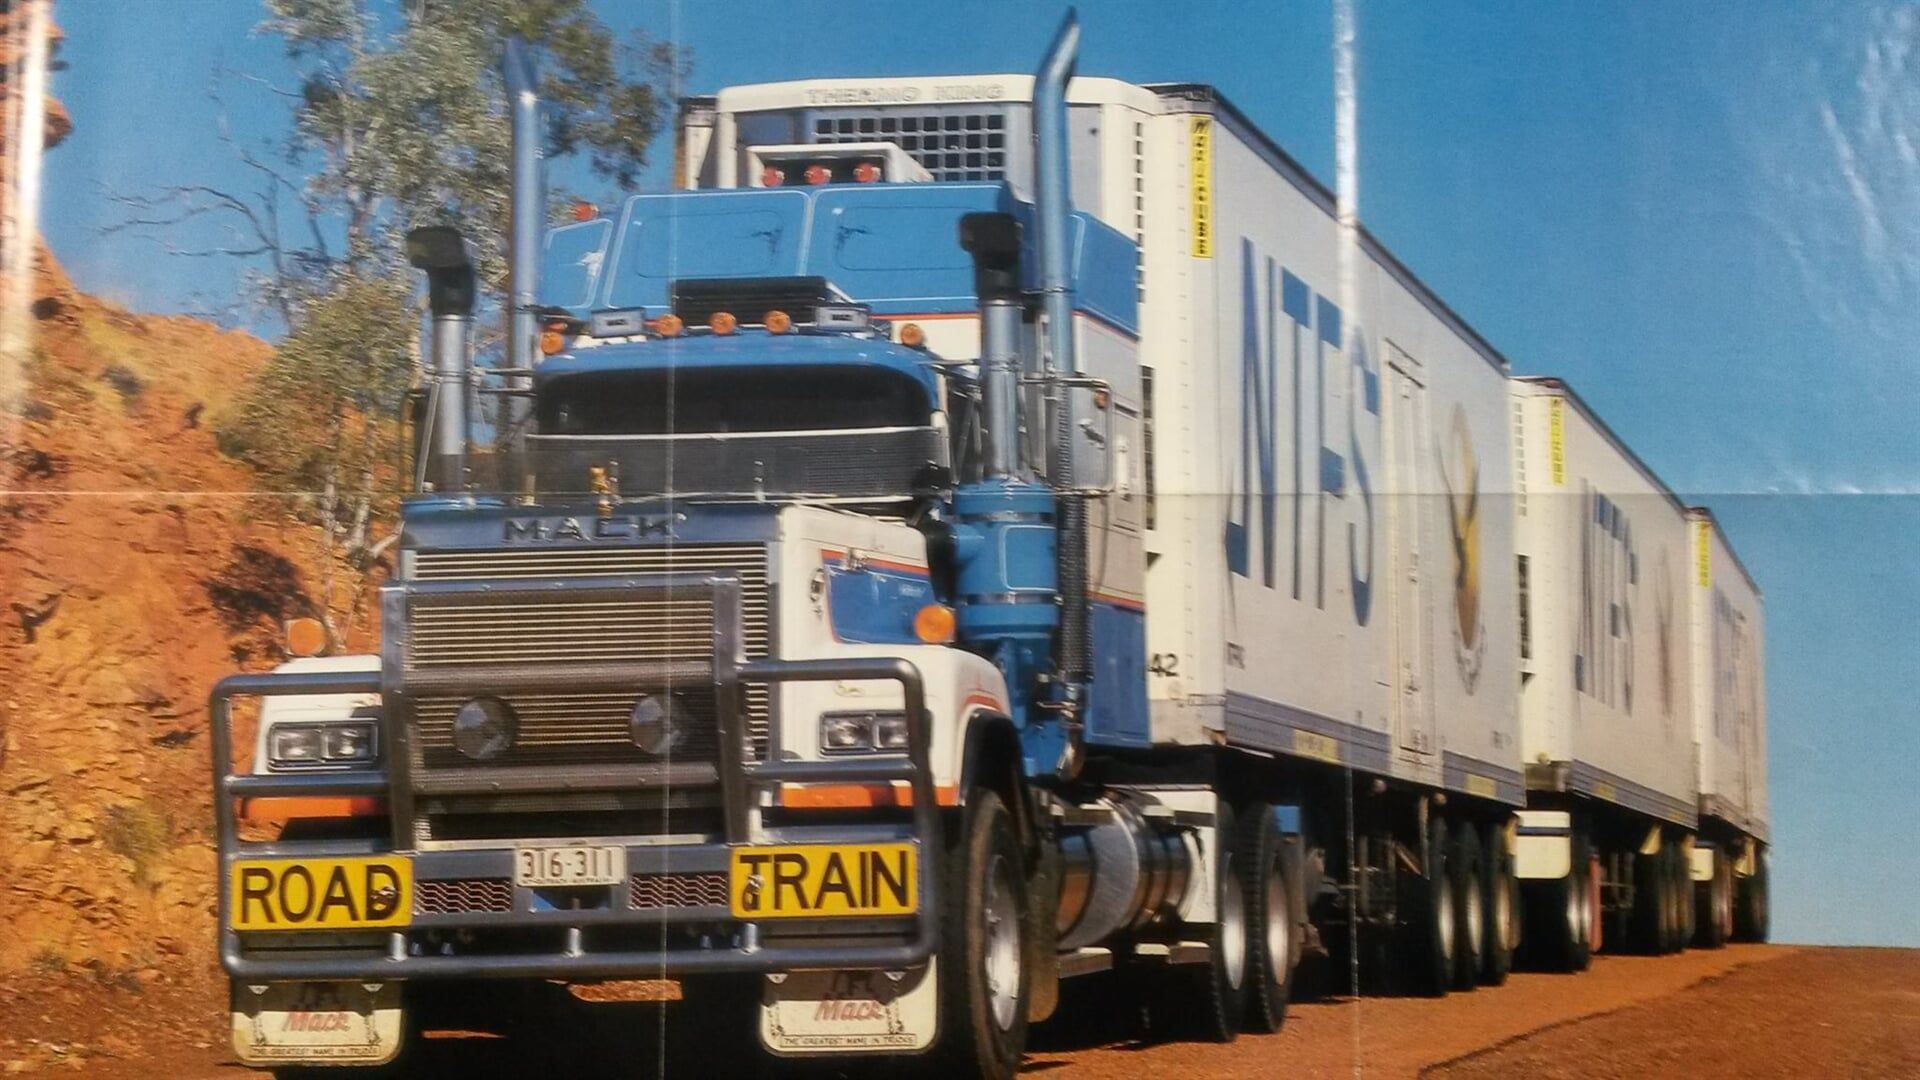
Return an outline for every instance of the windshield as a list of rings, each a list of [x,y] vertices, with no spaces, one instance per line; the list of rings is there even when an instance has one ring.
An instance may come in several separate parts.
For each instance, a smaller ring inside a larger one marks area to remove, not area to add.
[[[539,432],[544,435],[612,435],[735,434],[927,426],[932,412],[923,386],[906,374],[877,367],[735,367],[731,366],[581,373],[553,378],[540,390],[537,407]]]

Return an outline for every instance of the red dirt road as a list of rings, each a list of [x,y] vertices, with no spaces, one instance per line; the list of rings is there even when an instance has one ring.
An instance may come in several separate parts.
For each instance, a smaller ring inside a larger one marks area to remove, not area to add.
[[[1037,1033],[1023,1073],[1052,1080],[1139,1080],[1143,1077],[1354,1077],[1920,1076],[1920,951],[1747,946],[1661,958],[1601,957],[1585,976],[1515,975],[1506,986],[1432,1000],[1391,998],[1295,1004],[1284,1032],[1220,1045],[1135,1042],[1119,1020],[1078,1010]],[[221,1002],[212,982],[104,985],[82,971],[9,977],[0,982],[0,1073],[178,1080],[243,1077],[223,1043]],[[691,1078],[717,1075],[711,1045],[701,1048],[696,1018],[643,1005],[595,1006],[594,1019],[556,1022],[515,1038],[435,1038],[417,1076],[567,1075]],[[662,1019],[691,1042],[664,1052],[655,1034]],[[897,1065],[861,1071],[865,1076],[898,1076]],[[925,1065],[913,1063],[908,1070],[931,1078]]]

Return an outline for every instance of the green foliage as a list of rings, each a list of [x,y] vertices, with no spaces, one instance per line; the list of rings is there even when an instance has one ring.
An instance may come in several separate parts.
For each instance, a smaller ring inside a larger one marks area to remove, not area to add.
[[[110,851],[130,859],[134,864],[134,881],[150,885],[153,867],[171,846],[172,825],[166,808],[147,801],[139,803],[117,805],[109,808],[100,830],[102,840]]]
[[[377,428],[388,424],[412,376],[416,319],[411,284],[400,271],[382,270],[371,273],[341,272],[304,308],[302,320],[282,343],[233,412],[219,419],[218,433],[223,449],[294,489],[311,493],[364,473],[378,473],[381,463]]]

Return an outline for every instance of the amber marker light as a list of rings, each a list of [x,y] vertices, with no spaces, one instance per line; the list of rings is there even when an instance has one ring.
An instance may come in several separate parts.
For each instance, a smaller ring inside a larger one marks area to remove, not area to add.
[[[582,200],[574,201],[571,207],[571,217],[576,222],[586,222],[594,220],[598,215],[597,207],[593,203]]]
[[[945,644],[954,641],[956,629],[956,618],[953,609],[944,605],[935,603],[924,606],[914,615],[914,631],[920,641],[930,644]]]
[[[684,322],[680,317],[674,314],[669,313],[662,315],[653,321],[652,326],[655,333],[663,337],[678,337],[684,330]]]
[[[910,322],[905,324],[900,331],[899,339],[902,344],[912,348],[921,348],[925,343],[925,332],[919,324]]]
[[[296,657],[313,657],[321,655],[326,650],[327,638],[323,624],[318,619],[306,618],[288,619],[285,625],[285,648],[288,655]]]
[[[540,348],[543,354],[550,356],[554,355],[564,350],[566,346],[565,323],[559,322],[551,322],[546,324],[540,338]]]
[[[784,334],[792,329],[792,318],[785,312],[777,309],[767,312],[763,319],[763,324],[768,332],[775,334]]]
[[[879,166],[871,162],[861,162],[854,168],[854,179],[860,183],[873,183],[879,181],[882,177],[882,171]]]
[[[708,325],[710,330],[717,335],[723,336],[732,334],[738,326],[736,317],[727,311],[716,312],[710,317]]]
[[[803,176],[807,184],[816,186],[828,183],[831,179],[831,171],[821,164],[812,164],[804,171]]]
[[[761,181],[763,187],[781,187],[785,182],[785,175],[783,171],[775,167],[769,166],[762,170]]]

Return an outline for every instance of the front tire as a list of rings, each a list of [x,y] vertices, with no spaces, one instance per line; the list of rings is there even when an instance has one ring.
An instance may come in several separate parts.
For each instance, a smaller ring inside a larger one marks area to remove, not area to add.
[[[1027,1033],[1028,972],[1022,938],[1027,921],[1024,865],[1010,814],[998,793],[985,788],[971,791],[957,829],[947,844],[942,940],[938,969],[941,982],[941,1052],[952,1074],[990,1080],[1010,1080],[1018,1071]]]

